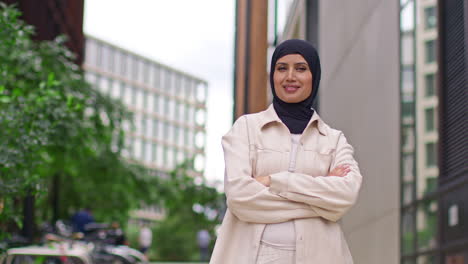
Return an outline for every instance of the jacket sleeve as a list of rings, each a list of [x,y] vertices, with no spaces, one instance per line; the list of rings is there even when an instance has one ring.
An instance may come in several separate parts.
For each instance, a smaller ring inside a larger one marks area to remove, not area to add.
[[[341,132],[338,141],[334,160],[331,165],[331,169],[342,164],[350,164],[351,171],[344,177],[332,176],[322,176],[314,177],[305,174],[286,172],[281,172],[271,175],[271,184],[270,191],[293,201],[305,203],[313,207],[320,216],[331,221],[338,221],[356,202],[361,185],[362,177],[358,165],[353,156],[354,151],[352,146],[348,144],[346,139]]]
[[[277,194],[271,193],[269,189],[257,181],[252,177],[252,171],[249,154],[249,142],[245,116],[241,117],[235,123],[232,128],[222,139],[222,145],[224,150],[225,166],[225,178],[224,182],[228,208],[236,217],[245,222],[261,223],[265,224],[274,223],[278,223],[300,218],[321,217],[310,206],[304,203],[290,200]]]

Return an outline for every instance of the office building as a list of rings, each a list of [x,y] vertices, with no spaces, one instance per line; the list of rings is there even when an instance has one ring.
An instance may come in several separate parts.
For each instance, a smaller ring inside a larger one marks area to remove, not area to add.
[[[86,50],[83,68],[86,72],[86,79],[102,92],[122,101],[134,115],[134,124],[125,124],[124,128],[127,132],[126,145],[124,156],[149,168],[161,173],[167,173],[186,160],[194,159],[195,170],[190,173],[194,176],[199,176],[203,175],[205,155],[204,150],[206,133],[205,129],[206,115],[207,82],[196,77],[131,52],[91,36],[86,36]]]

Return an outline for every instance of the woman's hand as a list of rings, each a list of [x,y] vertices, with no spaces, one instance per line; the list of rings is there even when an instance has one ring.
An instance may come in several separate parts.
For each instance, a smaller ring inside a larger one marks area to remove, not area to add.
[[[262,184],[267,187],[269,187],[271,183],[271,179],[269,175],[267,176],[263,176],[255,177],[254,179],[261,183]]]
[[[350,166],[349,164],[343,164],[336,167],[331,171],[328,174],[328,176],[334,176],[343,177],[345,176],[351,171]]]

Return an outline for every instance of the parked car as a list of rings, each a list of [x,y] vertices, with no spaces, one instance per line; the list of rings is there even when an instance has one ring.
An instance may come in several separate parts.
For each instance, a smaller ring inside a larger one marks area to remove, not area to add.
[[[32,246],[8,249],[5,255],[3,255],[0,261],[0,264],[94,264],[91,254],[92,250],[92,246],[86,244],[74,242],[75,243],[67,243],[63,242],[61,243],[52,243],[45,246]]]

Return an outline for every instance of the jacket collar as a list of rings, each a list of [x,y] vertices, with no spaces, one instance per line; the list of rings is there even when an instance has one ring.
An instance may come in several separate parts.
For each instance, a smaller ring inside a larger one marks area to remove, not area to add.
[[[261,129],[266,125],[273,122],[283,123],[279,117],[274,109],[273,104],[270,104],[270,105],[266,110],[262,112],[261,119],[261,123],[260,125]],[[326,136],[327,135],[327,131],[325,125],[325,124],[317,113],[317,111],[314,111],[314,113],[311,119],[304,130],[304,131],[308,129],[314,122],[317,122],[317,126],[320,133],[321,134]]]

